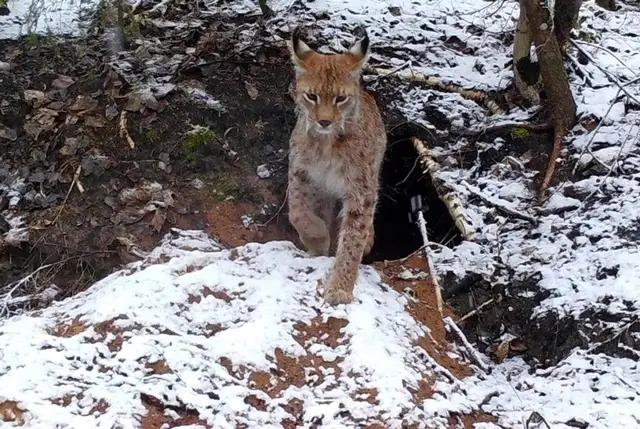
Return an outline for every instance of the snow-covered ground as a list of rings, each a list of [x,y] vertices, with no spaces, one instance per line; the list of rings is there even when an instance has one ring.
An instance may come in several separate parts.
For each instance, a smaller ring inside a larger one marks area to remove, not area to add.
[[[86,25],[85,14],[94,12],[100,0],[8,0],[7,5],[10,13],[4,16],[0,15],[0,39],[13,39],[33,33],[43,35],[77,35],[82,28],[83,21]]]
[[[421,382],[439,381],[438,394],[447,397],[462,389],[462,384],[450,382],[416,342],[429,334],[428,328],[415,321],[406,310],[407,299],[384,284],[372,268],[363,268],[355,293],[355,303],[334,308],[323,303],[316,289],[332,261],[328,258],[309,258],[290,243],[253,244],[225,251],[199,231],[175,231],[144,260],[98,282],[86,292],[41,311],[12,318],[0,325],[0,401],[18,402],[27,427],[42,428],[135,427],[146,410],[140,396],[158,398],[164,405],[194,412],[211,427],[234,428],[241,424],[256,428],[278,427],[286,419],[306,425],[321,421],[329,427],[354,427],[377,422],[396,427],[403,421],[428,423],[432,427],[443,427],[451,409],[438,401],[414,396]],[[336,329],[312,334],[315,325],[338,324]],[[453,411],[470,411],[472,407],[463,398]],[[290,410],[294,402],[302,403],[303,412]]]

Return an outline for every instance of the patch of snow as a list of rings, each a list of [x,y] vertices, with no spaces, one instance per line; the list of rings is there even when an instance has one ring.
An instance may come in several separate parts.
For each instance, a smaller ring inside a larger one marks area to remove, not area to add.
[[[0,39],[15,39],[33,33],[41,35],[79,35],[86,20],[86,16],[95,11],[99,1],[95,0],[8,0],[7,4],[10,14],[0,17]]]
[[[353,418],[366,422],[382,418],[393,427],[403,420],[429,423],[431,427],[444,427],[448,411],[432,413],[413,405],[412,391],[423,377],[438,378],[415,341],[428,334],[428,329],[415,321],[406,310],[407,299],[383,284],[377,272],[364,266],[355,289],[355,302],[347,306],[328,307],[315,290],[332,263],[332,258],[309,258],[289,243],[252,244],[226,251],[201,232],[174,230],[147,258],[105,278],[84,292],[41,311],[10,318],[0,323],[0,397],[20,402],[27,411],[26,427],[90,427],[135,426],[145,411],[140,394],[160,398],[165,404],[195,410],[200,418],[219,428],[243,422],[252,427],[277,427],[289,414],[283,406],[295,398],[304,402],[304,426],[320,418],[327,426],[356,427],[342,412],[347,409]],[[247,378],[233,376],[224,365],[225,358],[234,366],[268,374],[275,372],[278,352],[294,358],[315,355],[319,360],[335,365],[339,372],[325,371],[322,377],[307,373],[305,385],[287,385],[280,395],[270,398]],[[339,346],[330,347],[320,342],[300,343],[293,334],[299,324],[310,325],[317,317],[346,319]],[[161,375],[151,373],[145,363],[163,361],[172,371]],[[267,402],[266,410],[255,409],[244,399],[253,394]],[[357,393],[374,389],[378,399],[373,405]],[[453,388],[443,383],[441,393],[448,396]],[[108,405],[104,411],[94,411],[101,400]],[[65,406],[56,400],[75,397]]]
[[[529,365],[518,358],[508,360],[503,364],[495,367],[491,374],[485,377],[469,380],[466,400],[470,399],[474,402],[483,403],[481,410],[499,417],[500,427],[520,428],[533,412],[538,412],[552,428],[579,427],[570,423],[583,421],[587,424],[581,427],[600,429],[629,428],[637,427],[640,420],[640,409],[635,405],[640,397],[640,364],[629,359],[612,358],[605,355],[592,355],[585,352],[576,351],[553,368],[536,370],[532,373]]]

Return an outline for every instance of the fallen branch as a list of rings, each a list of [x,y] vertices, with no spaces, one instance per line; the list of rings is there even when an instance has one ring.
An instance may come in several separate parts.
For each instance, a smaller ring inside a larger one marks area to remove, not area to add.
[[[494,303],[496,299],[492,298],[491,298],[473,310],[472,310],[460,318],[458,319],[457,323],[461,323],[470,318],[474,316],[484,309],[486,307]]]
[[[120,117],[119,126],[120,127],[119,134],[121,138],[125,138],[129,145],[131,149],[135,149],[135,143],[131,137],[127,129],[127,111],[125,110],[124,109],[121,113]]]
[[[472,195],[476,196],[486,203],[494,207],[498,210],[506,214],[519,219],[527,221],[535,225],[539,221],[533,217],[522,212],[516,210],[509,207],[503,203],[499,199],[491,198],[486,196],[478,189],[477,189],[465,181],[461,182]]]
[[[463,210],[461,201],[457,194],[447,186],[445,182],[437,174],[440,168],[438,163],[431,157],[425,144],[420,139],[412,138],[412,142],[423,167],[423,173],[429,177],[440,199],[446,206],[457,228],[465,240],[474,240],[474,230],[468,217]]]
[[[427,86],[443,92],[456,93],[464,98],[475,102],[484,106],[493,114],[504,114],[505,112],[487,93],[479,90],[468,90],[459,85],[445,82],[441,79],[433,76],[428,76],[422,73],[405,69],[405,66],[399,69],[388,69],[376,67],[370,67],[364,70],[385,77],[395,75],[400,79],[405,81],[421,83]]]
[[[29,281],[34,277],[40,272],[44,270],[52,267],[58,264],[63,264],[66,260],[44,265],[40,267],[31,273],[17,281],[9,285],[9,290],[4,296],[2,309],[0,309],[0,317],[6,314],[9,314],[9,304],[14,292],[23,285]]]
[[[418,223],[424,246],[423,252],[427,263],[428,274],[433,285],[436,298],[437,308],[442,319],[443,313],[443,304],[441,287],[434,266],[433,262],[430,256],[429,248],[425,245],[429,242],[426,226],[426,222],[422,211],[418,211]]]
[[[479,368],[485,372],[487,372],[488,368],[487,364],[483,361],[480,355],[477,351],[469,342],[464,334],[456,324],[449,316],[444,319],[445,326],[448,331],[456,335],[461,342],[466,351],[468,356]]]

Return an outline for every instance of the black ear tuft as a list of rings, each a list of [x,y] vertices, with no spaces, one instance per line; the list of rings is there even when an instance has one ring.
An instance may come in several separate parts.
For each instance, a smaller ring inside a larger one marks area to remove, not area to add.
[[[361,49],[364,53],[368,52],[370,42],[369,39],[367,32],[364,26],[357,26],[354,31],[354,35],[356,38],[356,42],[361,44],[360,45]]]
[[[302,30],[298,25],[293,31],[291,37],[292,46],[295,52],[298,49],[302,34]]]
[[[368,35],[365,30],[365,32],[364,35],[360,42],[361,44],[361,50],[366,53],[368,53],[369,49],[370,41]]]

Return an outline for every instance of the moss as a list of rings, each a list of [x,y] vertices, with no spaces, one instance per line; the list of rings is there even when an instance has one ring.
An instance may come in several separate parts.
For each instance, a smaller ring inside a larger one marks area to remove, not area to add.
[[[208,127],[196,126],[193,129],[186,133],[182,146],[185,154],[185,158],[192,163],[197,159],[196,155],[200,152],[207,146],[212,144],[215,141],[216,137],[215,133]]]
[[[29,33],[22,41],[22,47],[28,49],[36,47],[41,45],[42,40],[41,39],[36,33]]]
[[[7,6],[7,0],[0,0],[0,8],[6,8]]]
[[[144,134],[144,140],[150,143],[155,143],[159,141],[160,139],[160,133],[155,129],[148,129]]]
[[[517,139],[522,139],[526,138],[530,136],[530,131],[525,128],[519,127],[515,127],[511,132],[511,134],[512,138]]]
[[[212,195],[217,199],[221,201],[235,201],[244,199],[248,197],[249,193],[245,186],[239,182],[236,178],[228,175],[219,175],[213,182],[211,190]]]

